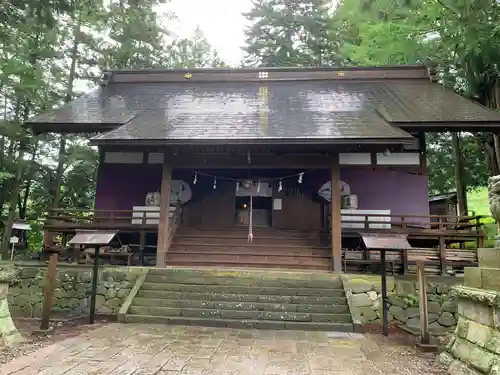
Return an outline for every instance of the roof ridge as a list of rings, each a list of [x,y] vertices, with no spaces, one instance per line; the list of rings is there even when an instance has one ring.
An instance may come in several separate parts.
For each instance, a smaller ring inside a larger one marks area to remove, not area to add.
[[[110,83],[132,83],[155,82],[159,83],[176,82],[242,82],[291,81],[334,80],[339,80],[408,79],[432,79],[432,70],[425,65],[387,65],[383,66],[347,67],[271,67],[249,68],[215,68],[171,69],[125,70],[111,70],[104,73],[102,81],[104,85]]]

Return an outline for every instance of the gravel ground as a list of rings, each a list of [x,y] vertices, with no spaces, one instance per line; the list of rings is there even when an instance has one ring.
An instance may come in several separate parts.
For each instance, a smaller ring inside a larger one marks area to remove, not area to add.
[[[89,325],[87,320],[79,319],[71,321],[60,321],[55,323],[56,327],[54,335],[33,335],[32,332],[38,329],[40,324],[38,320],[30,319],[13,319],[16,326],[23,337],[27,341],[12,348],[0,348],[0,364],[4,364],[20,356],[32,353],[41,348],[66,339],[77,336],[81,334],[105,325],[109,323],[107,320],[97,320],[95,325]]]
[[[408,334],[398,329],[389,330],[389,337],[385,337],[381,335],[379,330],[373,330],[365,336],[376,343],[379,350],[370,349],[371,352],[364,351],[367,358],[372,360],[382,367],[385,373],[407,375],[418,375],[422,374],[433,375],[444,375],[448,374],[447,369],[437,362],[437,353],[424,353],[417,349],[415,345],[415,337]],[[440,344],[444,347],[446,339],[444,340],[440,339]]]

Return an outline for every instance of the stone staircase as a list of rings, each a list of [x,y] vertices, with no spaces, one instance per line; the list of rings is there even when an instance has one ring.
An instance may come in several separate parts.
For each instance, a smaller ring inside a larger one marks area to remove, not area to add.
[[[239,328],[341,331],[353,332],[353,324],[340,277],[324,273],[317,274],[301,272],[263,271],[223,271],[203,269],[150,269],[141,286],[137,287],[135,296],[130,296],[129,306],[124,305],[118,319],[123,322],[171,324]]]

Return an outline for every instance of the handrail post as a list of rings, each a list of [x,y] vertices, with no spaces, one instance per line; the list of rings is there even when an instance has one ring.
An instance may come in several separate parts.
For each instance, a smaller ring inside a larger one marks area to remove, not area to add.
[[[408,272],[408,256],[407,249],[401,249],[400,254],[401,252],[402,264],[402,271],[403,275],[406,275]]]
[[[53,300],[55,285],[56,287],[57,269],[58,253],[57,249],[51,248],[46,249],[49,255],[49,261],[47,269],[45,276],[44,299],[43,307],[42,316],[40,324],[40,331],[48,331],[50,328],[50,316],[53,304]]]
[[[382,313],[382,334],[387,337],[388,335],[388,299],[387,290],[386,267],[386,258],[385,249],[380,249],[380,264],[381,270],[380,268],[381,282],[381,291]]]
[[[439,243],[440,263],[440,269],[441,275],[445,275],[447,270],[446,261],[446,247],[445,240],[443,235],[439,235]]]
[[[179,224],[183,223],[182,222],[182,210],[181,205],[179,200],[176,205],[176,212],[178,212],[178,217],[180,221]]]
[[[428,322],[427,299],[427,284],[425,274],[425,269],[424,262],[419,260],[417,263],[417,273],[419,292],[419,298],[420,320],[420,325],[421,333],[420,344],[427,345],[430,343],[430,339],[428,329]]]
[[[144,266],[145,254],[144,255],[145,250],[146,234],[146,232],[145,231],[141,229],[140,231],[139,250],[140,265],[143,266]]]

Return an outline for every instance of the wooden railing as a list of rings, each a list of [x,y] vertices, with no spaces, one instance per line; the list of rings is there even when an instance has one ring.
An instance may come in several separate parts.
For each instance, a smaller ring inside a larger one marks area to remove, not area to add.
[[[181,223],[181,207],[178,203],[173,212],[173,213],[170,217],[169,228],[167,242],[167,249],[171,247],[170,246],[177,230]]]
[[[103,210],[81,209],[57,209],[53,211],[51,215],[47,216],[45,227],[61,229],[67,228],[96,229],[118,229],[122,227],[150,226],[154,227],[158,225],[160,218],[160,208],[156,210],[152,209],[146,210]],[[169,214],[172,219],[177,207],[170,206]]]
[[[445,274],[451,271],[461,271],[465,267],[472,267],[477,266],[478,262],[477,252],[475,249],[427,248],[410,248],[412,249],[390,251],[386,249],[386,262],[390,267],[393,272],[405,274],[408,273],[415,273],[417,261],[423,261],[425,267],[426,273],[433,274]],[[343,261],[345,270],[348,266],[356,268],[378,267],[380,263],[380,251],[366,249],[362,251],[348,250],[343,250]]]
[[[342,228],[347,229],[377,231],[400,229],[410,231],[414,230],[459,231],[481,231],[482,221],[486,216],[477,215],[473,216],[417,215],[402,215],[342,213]],[[119,229],[120,227],[157,226],[159,222],[159,210],[104,210],[82,209],[56,209],[51,215],[47,216],[45,227],[50,227],[56,229],[74,228],[89,229]],[[170,206],[170,216],[173,220],[175,207]]]
[[[428,229],[440,231],[480,231],[483,224],[481,220],[487,217],[479,215],[473,216],[458,216],[436,215],[429,215],[425,216],[421,215],[368,214],[348,213],[341,213],[342,220],[341,224],[343,229],[370,230],[376,229],[377,230],[391,229],[422,230]]]

